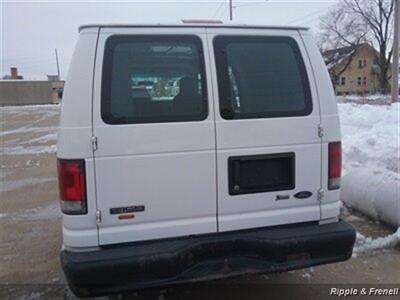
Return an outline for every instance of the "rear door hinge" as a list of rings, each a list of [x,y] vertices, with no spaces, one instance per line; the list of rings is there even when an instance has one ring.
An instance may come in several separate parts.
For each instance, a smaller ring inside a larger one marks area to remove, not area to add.
[[[318,201],[322,201],[324,197],[324,191],[322,188],[318,190]]]
[[[101,214],[101,211],[100,210],[96,210],[96,221],[99,225],[102,221]]]
[[[318,135],[321,139],[324,135],[324,129],[321,124],[319,125],[318,126]]]
[[[97,136],[92,136],[92,150],[95,151],[98,149],[98,141]]]

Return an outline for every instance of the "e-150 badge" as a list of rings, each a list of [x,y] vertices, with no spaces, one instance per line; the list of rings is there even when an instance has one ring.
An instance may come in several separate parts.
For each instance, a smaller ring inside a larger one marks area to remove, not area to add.
[[[132,206],[122,207],[110,208],[110,214],[117,214],[128,213],[137,212],[141,212],[145,211],[145,206],[143,205],[140,205],[136,206]]]

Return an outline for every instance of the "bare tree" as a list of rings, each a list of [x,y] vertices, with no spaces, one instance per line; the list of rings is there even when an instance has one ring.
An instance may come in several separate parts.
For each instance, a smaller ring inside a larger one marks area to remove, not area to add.
[[[392,52],[390,45],[392,36],[391,33],[391,19],[393,15],[394,7],[394,0],[343,0],[324,17],[321,20],[321,28],[320,43],[324,49],[359,45],[362,40],[368,40],[372,42],[375,47],[379,49],[379,52],[375,52],[376,59],[379,70],[379,80],[381,92],[387,92],[389,87],[389,80],[391,76],[389,71]]]
[[[332,80],[333,86],[336,87],[336,83],[339,79],[342,73],[345,72],[348,67],[352,62],[358,46],[366,35],[368,30],[366,25],[347,11],[344,5],[337,5],[324,16],[321,20],[321,31],[318,42],[320,50],[326,54],[325,59],[328,66],[337,66],[334,68],[330,68],[330,73]],[[330,55],[328,49],[335,49],[331,51],[332,55]],[[344,51],[335,51],[340,48]]]

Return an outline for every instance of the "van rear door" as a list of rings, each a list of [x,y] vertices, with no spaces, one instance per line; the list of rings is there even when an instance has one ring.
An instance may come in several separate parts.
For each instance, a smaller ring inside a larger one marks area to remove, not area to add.
[[[224,231],[320,220],[320,204],[318,198],[318,192],[321,186],[321,138],[317,135],[320,122],[319,105],[310,64],[298,30],[251,29],[213,28],[208,30],[209,43],[213,48],[212,54],[215,61],[215,71],[214,86],[218,86],[215,92],[216,129],[217,145],[218,193],[218,222],[220,231]]]
[[[99,37],[95,75],[93,117],[93,135],[97,138],[98,146],[94,153],[95,162],[97,205],[101,218],[98,227],[100,245],[171,237],[195,234],[216,232],[216,180],[215,135],[213,106],[208,104],[210,86],[209,72],[207,44],[205,29],[162,28],[140,28],[101,28]]]

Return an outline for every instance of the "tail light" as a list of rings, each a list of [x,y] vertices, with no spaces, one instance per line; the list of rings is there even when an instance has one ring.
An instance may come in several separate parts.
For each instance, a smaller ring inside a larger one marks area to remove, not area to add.
[[[87,214],[86,191],[85,166],[85,160],[70,160],[58,159],[58,170],[59,190],[61,201],[61,209],[63,213],[76,215],[77,214]]]
[[[328,178],[328,189],[331,190],[340,188],[341,174],[341,161],[342,157],[341,152],[341,142],[332,142],[334,143],[329,143],[329,157]]]

